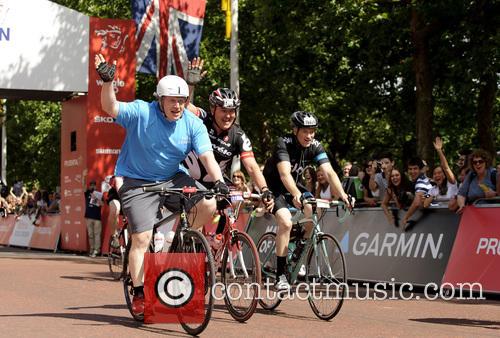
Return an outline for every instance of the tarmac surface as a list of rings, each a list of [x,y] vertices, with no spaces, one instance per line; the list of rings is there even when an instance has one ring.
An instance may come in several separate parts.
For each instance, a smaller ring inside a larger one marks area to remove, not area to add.
[[[0,246],[0,337],[125,337],[188,336],[178,324],[142,324],[134,321],[127,310],[123,296],[121,282],[111,280],[105,257],[91,258],[80,255],[55,253]],[[346,300],[339,314],[329,322],[317,319],[310,308],[308,302],[296,299],[283,302],[274,313],[268,312],[258,307],[253,317],[245,324],[234,321],[225,308],[223,301],[217,302],[210,323],[201,336],[208,337],[319,337],[340,336],[386,337],[390,336],[475,337],[500,337],[500,301],[498,297],[478,300],[426,300],[423,294],[415,294],[412,300],[393,299],[389,300],[366,300],[356,299],[355,292],[351,290],[351,299]],[[359,296],[366,296],[366,290],[357,292]]]

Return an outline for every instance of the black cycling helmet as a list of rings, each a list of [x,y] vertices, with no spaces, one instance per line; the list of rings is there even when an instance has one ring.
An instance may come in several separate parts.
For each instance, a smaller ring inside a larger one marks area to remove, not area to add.
[[[240,106],[240,101],[235,91],[231,89],[227,88],[218,88],[209,95],[209,101],[211,106],[218,106],[223,108],[234,109],[238,110]]]
[[[304,111],[295,111],[291,116],[291,121],[294,127],[301,128],[317,128],[318,126],[318,120],[316,116],[312,113]]]

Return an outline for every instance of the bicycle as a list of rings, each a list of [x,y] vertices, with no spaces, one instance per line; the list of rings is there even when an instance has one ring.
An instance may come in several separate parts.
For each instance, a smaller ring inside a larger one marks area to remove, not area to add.
[[[229,312],[234,319],[240,322],[246,322],[253,314],[257,306],[259,290],[261,279],[260,263],[257,249],[254,242],[248,234],[235,228],[234,225],[239,216],[242,203],[246,200],[256,200],[260,201],[261,198],[259,194],[244,193],[239,191],[231,191],[230,196],[232,200],[236,200],[234,207],[230,207],[226,209],[228,221],[226,223],[223,231],[220,235],[221,238],[218,243],[210,240],[213,235],[206,232],[205,227],[203,233],[210,243],[214,259],[216,263],[216,269],[221,271],[221,281],[224,285],[224,302]],[[229,200],[226,201],[231,204]],[[234,287],[238,284],[237,288]]]
[[[109,240],[108,265],[111,275],[114,280],[119,280],[124,277],[123,268],[123,263],[129,238],[128,229],[127,230],[128,223],[126,217],[122,217],[122,222],[123,226],[122,226],[111,236]]]
[[[342,306],[346,291],[345,284],[347,280],[345,259],[338,240],[334,236],[321,232],[317,208],[337,208],[337,214],[340,207],[344,207],[344,202],[318,199],[307,199],[302,202],[311,205],[313,210],[312,217],[306,220],[302,211],[298,210],[292,218],[293,226],[288,248],[289,250],[288,279],[293,286],[300,278],[302,274],[307,286],[309,304],[317,317],[323,320],[329,320],[336,316]],[[266,282],[265,286],[274,285],[276,278],[276,233],[267,231],[259,240],[257,246],[262,269],[262,275]],[[284,297],[282,293],[268,288],[259,298],[259,303],[264,309],[272,311],[278,307]],[[310,239],[303,239],[303,225],[311,221],[313,225]],[[351,213],[347,208],[344,215],[339,220],[342,224]],[[328,310],[321,307],[332,300],[332,308]],[[305,265],[305,276],[301,269],[302,265]],[[331,297],[330,291],[334,291],[334,297]],[[309,286],[313,286],[312,293]],[[318,290],[321,297],[317,297]],[[322,297],[325,292],[326,298]],[[291,211],[296,209],[290,207]]]
[[[214,298],[212,290],[215,283],[215,267],[211,249],[206,239],[202,233],[189,227],[188,216],[186,209],[186,203],[189,198],[197,195],[201,195],[205,197],[212,196],[220,197],[221,195],[208,190],[198,191],[196,187],[172,188],[167,188],[160,186],[146,186],[142,188],[146,192],[156,192],[162,195],[178,195],[180,199],[179,223],[176,229],[174,238],[168,252],[171,253],[202,253],[206,254],[205,299],[205,311],[202,323],[180,323],[184,330],[191,335],[198,335],[206,328],[210,320],[214,303]],[[124,275],[123,284],[125,297],[128,309],[134,319],[138,321],[143,321],[144,317],[135,315],[132,310],[132,299],[134,295],[134,291],[132,281],[128,267],[128,255],[131,245],[131,241],[129,241],[126,247],[126,252],[124,257],[123,270]],[[158,221],[153,227],[153,234],[157,231],[159,227],[177,217],[177,213],[173,213]],[[154,243],[152,238],[149,249],[150,252],[154,252]]]

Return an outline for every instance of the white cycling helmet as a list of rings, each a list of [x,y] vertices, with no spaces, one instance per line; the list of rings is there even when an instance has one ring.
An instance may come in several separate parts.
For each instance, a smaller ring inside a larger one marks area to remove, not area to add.
[[[165,96],[179,97],[183,97],[187,98],[189,95],[189,89],[187,84],[185,80],[180,77],[173,75],[168,75],[159,80],[157,87],[155,95],[159,98]]]

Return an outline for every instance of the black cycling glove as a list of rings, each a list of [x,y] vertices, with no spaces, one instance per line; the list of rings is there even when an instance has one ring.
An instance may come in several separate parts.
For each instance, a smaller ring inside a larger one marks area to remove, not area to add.
[[[115,64],[109,65],[109,64],[105,62],[101,62],[96,69],[99,75],[104,82],[109,82],[113,81],[116,69],[116,65]]]
[[[263,201],[270,201],[274,199],[274,195],[271,190],[266,190],[262,192],[261,197]]]
[[[223,181],[219,180],[215,182],[214,187],[214,192],[220,194],[225,194],[225,195],[229,194],[230,191],[229,188]]]

